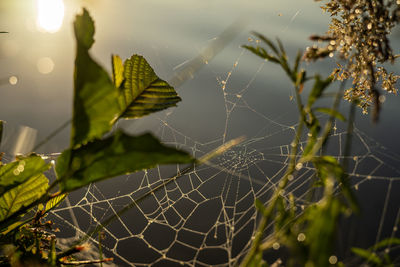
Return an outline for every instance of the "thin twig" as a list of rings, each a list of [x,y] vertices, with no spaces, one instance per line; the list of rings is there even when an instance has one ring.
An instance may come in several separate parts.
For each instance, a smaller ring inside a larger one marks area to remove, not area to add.
[[[61,264],[64,265],[71,265],[75,266],[82,265],[92,264],[108,262],[113,261],[113,258],[104,258],[106,259],[98,260],[92,260],[74,261],[65,261],[67,262],[62,261]]]

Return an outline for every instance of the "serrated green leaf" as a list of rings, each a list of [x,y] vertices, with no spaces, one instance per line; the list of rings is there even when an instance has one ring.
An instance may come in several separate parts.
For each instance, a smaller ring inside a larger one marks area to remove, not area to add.
[[[172,87],[166,82],[160,79],[156,79],[140,96],[138,96],[135,100],[133,104],[127,108],[126,112],[121,115],[125,118],[138,118],[151,113],[163,110],[170,107],[175,106],[177,102],[181,101],[181,99],[176,93],[173,87]]]
[[[63,152],[57,161],[56,169],[57,175],[60,180],[61,192],[64,193],[110,177],[112,177],[154,167],[159,164],[193,163],[194,159],[187,153],[174,148],[162,145],[157,139],[150,134],[146,134],[139,136],[131,136],[126,134],[121,131],[117,131],[114,135],[102,140],[96,140],[76,149],[69,149]]]
[[[154,71],[145,59],[139,55],[134,55],[125,61],[123,68],[124,80],[120,100],[120,104],[123,111],[121,117],[124,118],[138,118],[151,113],[163,110],[167,108],[175,106],[181,99],[177,94],[173,87],[156,75]],[[120,67],[117,66],[118,62],[117,56],[113,56],[113,61],[119,70],[120,72]],[[115,75],[116,86],[118,86],[119,79]]]
[[[61,204],[64,199],[65,199],[67,195],[66,193],[64,194],[60,194],[56,196],[51,198],[51,199],[46,202],[45,207],[43,204],[39,204],[38,207],[39,210],[44,210],[42,211],[47,212],[56,207],[60,204]]]
[[[105,70],[90,57],[89,50],[93,43],[94,24],[88,12],[84,9],[83,14],[77,16],[74,24],[75,34],[77,45],[77,53],[75,63],[74,86],[74,104],[71,137],[71,147],[76,147],[89,141],[96,138],[100,138],[107,132],[111,130],[112,126],[118,118],[121,112],[118,101],[119,93],[115,88],[109,76]]]
[[[1,222],[5,220],[13,214],[25,206],[25,207],[31,204],[35,201],[39,199],[45,194],[48,187],[48,180],[43,174],[39,174],[32,177],[23,183],[16,187],[4,193],[0,198],[0,220]]]
[[[330,108],[326,108],[320,107],[319,108],[315,108],[314,110],[319,112],[327,114],[336,118],[342,121],[346,121],[346,118],[341,113],[336,110]]]
[[[4,165],[0,165],[0,197],[7,191],[23,183],[32,177],[41,174],[45,171],[49,169],[51,165],[46,163],[41,157],[35,154],[30,154],[32,155],[19,157],[14,161]]]

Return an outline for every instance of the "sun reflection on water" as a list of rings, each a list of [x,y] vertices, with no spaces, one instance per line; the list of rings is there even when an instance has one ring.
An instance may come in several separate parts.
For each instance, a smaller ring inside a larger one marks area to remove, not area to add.
[[[39,29],[52,33],[57,32],[61,27],[63,22],[64,14],[64,5],[63,0],[37,0],[37,24]]]

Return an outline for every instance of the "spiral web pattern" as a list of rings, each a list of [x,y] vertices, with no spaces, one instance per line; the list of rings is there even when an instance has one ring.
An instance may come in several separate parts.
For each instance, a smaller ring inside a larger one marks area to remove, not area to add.
[[[174,126],[169,113],[163,113],[151,119],[158,120],[155,132],[165,143],[190,152],[198,159],[224,143],[237,134],[231,126],[237,116],[246,115],[246,121],[255,116],[258,126],[255,131],[241,128],[240,134],[246,134],[246,140],[207,163],[187,171],[186,166],[163,166],[94,184],[70,195],[68,200],[52,211],[49,216],[62,231],[59,235],[66,245],[75,238],[83,236],[111,217],[115,218],[102,229],[103,238],[101,242],[105,256],[115,257],[113,264],[127,266],[235,266],[242,260],[250,246],[256,230],[259,217],[254,206],[255,198],[267,204],[285,171],[289,161],[290,143],[295,135],[297,124],[281,123],[279,118],[275,119],[247,102],[252,97],[254,80],[263,78],[261,74],[265,63],[259,65],[251,78],[239,88],[230,82],[234,72],[238,72],[239,60],[247,54],[242,50],[230,70],[221,78],[217,73],[216,85],[225,106],[225,120],[222,134],[207,142],[196,140]],[[374,193],[379,205],[374,237],[375,241],[396,235],[399,212],[399,200],[394,190],[399,187],[400,169],[399,171],[400,156],[387,149],[356,128],[353,137],[353,148],[350,156],[348,174],[357,195],[371,194],[370,187],[378,186],[381,191]],[[289,182],[285,195],[294,194],[299,212],[311,202],[307,197],[309,186],[315,178],[315,169],[309,164],[299,167],[297,175]],[[328,146],[329,153],[341,161],[345,159],[344,150],[347,134],[343,126],[335,123]],[[98,257],[98,235],[88,240],[92,248],[85,257]],[[166,185],[159,187],[162,182],[176,174],[181,175]],[[300,145],[300,153],[305,144],[306,135]],[[271,223],[266,232],[273,231]],[[396,251],[397,247],[390,247],[390,251]],[[317,196],[311,201],[319,201]],[[149,194],[156,187],[160,188]]]

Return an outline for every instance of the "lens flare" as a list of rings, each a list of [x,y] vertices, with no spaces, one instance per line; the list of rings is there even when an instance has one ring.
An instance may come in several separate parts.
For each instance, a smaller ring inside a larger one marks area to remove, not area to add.
[[[63,0],[37,0],[37,7],[38,13],[37,22],[39,29],[52,33],[57,32],[61,27],[63,22],[64,14],[64,5]]]

